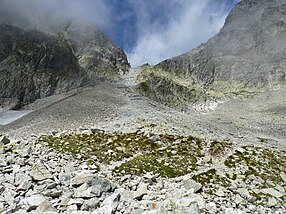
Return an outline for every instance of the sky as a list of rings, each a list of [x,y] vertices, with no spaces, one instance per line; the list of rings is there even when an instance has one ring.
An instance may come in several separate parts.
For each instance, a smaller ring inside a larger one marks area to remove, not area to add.
[[[206,41],[218,32],[223,25],[226,17],[229,12],[239,0],[0,0],[0,10],[13,10],[14,12],[23,16],[30,16],[34,15],[34,20],[39,15],[70,18],[77,19],[98,25],[109,38],[117,45],[123,49],[127,55],[129,61],[133,67],[148,63],[153,65],[158,63],[163,60],[186,52]]]

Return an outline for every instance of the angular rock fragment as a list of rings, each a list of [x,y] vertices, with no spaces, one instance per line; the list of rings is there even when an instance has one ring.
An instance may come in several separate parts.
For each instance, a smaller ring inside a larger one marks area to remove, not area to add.
[[[118,204],[120,197],[120,193],[118,192],[116,192],[114,193],[108,197],[102,202],[101,207],[93,212],[93,214],[114,214],[116,210],[117,206],[118,208]]]
[[[46,198],[44,196],[40,195],[33,195],[29,197],[21,200],[20,203],[21,204],[26,205],[28,209],[27,210],[29,211],[34,210],[45,201],[46,201]]]
[[[47,213],[52,214],[57,213],[57,211],[53,206],[49,200],[46,200],[44,201],[39,205],[35,211],[37,212],[35,213]]]
[[[1,143],[5,145],[10,143],[10,140],[5,136],[0,136],[0,145],[1,147]]]
[[[84,202],[81,208],[81,209],[87,211],[92,211],[94,210],[99,206],[100,202],[98,198],[90,198],[92,199],[84,200]]]
[[[134,193],[133,191],[133,198],[139,200],[141,200],[145,194],[146,195],[148,193],[147,184],[143,183],[144,184],[140,184],[138,188]]]
[[[273,188],[265,188],[267,189],[263,189],[262,192],[266,194],[268,194],[277,198],[279,198],[283,196],[283,194]]]
[[[194,181],[191,179],[187,179],[189,180],[184,180],[183,183],[185,188],[189,189],[193,189],[194,191],[194,193],[196,193],[201,190],[202,186],[201,184]]]
[[[40,162],[36,164],[32,167],[32,169],[30,173],[31,176],[34,180],[39,181],[47,179],[49,179],[53,178],[53,176],[48,170],[43,163]]]
[[[94,177],[95,177],[95,175],[89,172],[86,172],[84,171],[82,172],[77,175],[72,179],[71,178],[71,182],[70,184],[75,187],[80,186],[80,185],[89,181]]]

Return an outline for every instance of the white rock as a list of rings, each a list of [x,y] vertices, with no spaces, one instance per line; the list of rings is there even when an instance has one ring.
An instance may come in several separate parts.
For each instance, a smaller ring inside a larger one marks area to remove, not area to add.
[[[238,188],[237,191],[240,195],[242,197],[246,199],[250,199],[251,197],[250,193],[249,192],[246,188]]]
[[[205,207],[205,202],[201,195],[195,194],[193,195],[189,195],[191,196],[187,197],[177,200],[177,206],[182,207],[187,207],[192,204],[194,203],[198,204],[199,208],[201,209]]]
[[[82,210],[91,211],[95,210],[98,206],[99,206],[100,202],[98,198],[92,198],[88,200],[84,200],[84,202],[81,208]]]
[[[43,163],[40,162],[36,164],[32,167],[30,174],[33,179],[37,181],[43,180],[51,178],[53,178],[52,174],[50,173]]]
[[[141,214],[161,214],[161,211],[159,210],[152,210],[148,211],[145,211]]]
[[[134,193],[133,191],[133,198],[139,200],[141,200],[143,196],[147,194],[148,192],[147,186],[148,186],[147,184],[143,183],[141,183],[138,188]]]
[[[188,180],[184,180],[183,183],[184,187],[188,189],[193,189],[195,194],[196,193],[202,188],[202,185],[201,184],[196,182],[191,179],[186,179]]]
[[[121,188],[116,190],[117,191],[121,191],[120,194],[121,195],[120,198],[121,201],[129,201],[133,199],[133,193],[131,191]]]
[[[236,150],[239,152],[244,153],[245,151],[246,150],[241,147],[237,147]]]
[[[67,207],[67,214],[74,214],[78,212],[76,212],[78,209],[77,205],[71,205]]]
[[[277,205],[277,201],[274,197],[271,197],[270,199],[269,197],[268,204],[271,208],[272,207]]]
[[[215,212],[217,208],[215,203],[214,202],[210,202],[206,204],[206,209],[211,212],[214,213],[215,213]]]
[[[95,175],[88,171],[81,171],[83,172],[79,172],[72,180],[71,178],[71,185],[74,186],[78,186],[89,181],[93,178],[95,177]]]
[[[192,214],[200,214],[199,207],[197,203],[192,203],[189,208],[189,212],[187,213]]]
[[[279,198],[283,196],[283,194],[273,188],[265,188],[267,189],[262,189],[262,191],[264,194],[268,194],[277,198]]]
[[[181,198],[183,199],[179,199],[177,202],[177,206],[182,207],[189,207],[193,202],[194,204],[194,200],[190,198]]]
[[[226,209],[225,210],[225,214],[243,214],[245,213],[240,210],[235,210],[232,208],[228,208]]]
[[[59,206],[64,207],[66,207],[70,199],[69,197],[63,196],[59,199],[60,201]]]
[[[282,172],[280,175],[280,176],[286,185],[286,174]]]
[[[15,199],[13,195],[14,195],[11,190],[7,190],[7,189],[2,193],[3,199],[7,204],[13,204]]]
[[[248,207],[250,210],[255,210],[256,208],[256,206],[252,204],[249,204]]]
[[[120,196],[120,193],[118,192],[116,192],[114,193],[108,197],[102,202],[101,207],[93,212],[91,213],[94,214],[114,214],[118,205],[119,200]]]
[[[22,174],[18,173],[16,177],[16,181],[15,182],[17,186],[18,184],[18,188],[16,189],[21,190],[28,190],[32,185],[32,179],[29,175],[25,174]]]
[[[91,187],[86,183],[82,184],[81,186],[74,190],[74,197],[79,198],[91,198],[96,196],[96,194],[94,194],[94,187]],[[96,189],[95,191],[97,191]]]
[[[15,176],[14,178],[13,174],[5,174],[5,178],[6,182],[11,183],[9,184],[14,184]]]
[[[226,196],[225,195],[224,191],[220,188],[215,192],[215,196],[216,195],[220,197]]]
[[[235,196],[235,203],[239,205],[244,204],[246,203],[244,199],[238,194]]]
[[[18,173],[21,167],[20,165],[13,165],[13,172],[12,172],[14,175]]]
[[[71,205],[73,205],[74,204],[79,206],[83,204],[84,203],[84,199],[78,198],[76,199],[70,199],[68,202],[68,206]]]
[[[29,197],[21,200],[20,203],[20,204],[24,204],[28,206],[28,210],[33,210],[35,209],[47,199],[44,196],[40,195],[33,195]]]
[[[55,213],[56,213],[57,210],[53,207],[50,201],[46,200],[43,202],[37,207],[36,212],[39,213],[43,213],[45,212],[50,214]]]
[[[84,134],[90,135],[94,133],[90,130],[86,129],[87,130],[82,130],[81,133]]]
[[[55,188],[56,189],[48,189],[42,192],[43,195],[54,198],[57,197],[58,197],[62,194],[62,190],[59,190]]]

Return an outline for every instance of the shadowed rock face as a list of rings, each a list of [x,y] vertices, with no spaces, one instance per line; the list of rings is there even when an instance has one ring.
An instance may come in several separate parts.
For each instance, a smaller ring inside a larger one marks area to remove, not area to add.
[[[265,87],[272,87],[285,84],[286,76],[286,3],[284,0],[243,0],[235,6],[226,19],[225,24],[218,34],[211,39],[206,43],[186,54],[170,59],[166,60],[151,68],[143,74],[149,82],[157,82],[151,80],[150,71],[154,72],[155,76],[167,76],[175,76],[194,85],[190,89],[199,88],[203,88],[206,92],[205,97],[224,97],[226,94],[231,96],[251,93]],[[153,84],[149,89],[156,88]]]
[[[86,75],[81,70],[76,58],[73,54],[71,48],[63,38],[46,35],[38,31],[26,31],[19,28],[7,25],[0,25],[0,99],[0,104],[7,107],[15,108],[23,104],[33,102],[34,100],[72,89],[81,86],[86,81]]]
[[[0,107],[17,108],[25,104],[33,102],[34,100],[73,89],[92,83],[94,78],[102,78],[110,80],[118,80],[121,74],[126,73],[129,69],[130,65],[124,52],[110,41],[96,26],[74,21],[61,20],[55,21],[39,17],[39,20],[30,20],[8,11],[4,11],[0,16]]]
[[[102,77],[106,77],[107,79],[114,80],[119,79],[120,74],[126,73],[129,69],[130,65],[129,64],[126,56],[123,50],[114,45],[97,27],[90,25],[79,23],[74,22],[67,25],[65,30],[63,30],[63,34],[65,38],[69,41],[74,51],[80,65],[82,67],[88,71],[91,76]]]

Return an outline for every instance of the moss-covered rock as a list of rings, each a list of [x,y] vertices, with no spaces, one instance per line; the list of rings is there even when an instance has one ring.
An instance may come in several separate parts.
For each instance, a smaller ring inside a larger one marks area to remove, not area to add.
[[[141,175],[147,173],[147,172],[160,174],[158,175],[171,178],[187,174],[193,172],[197,170],[197,157],[205,156],[201,152],[201,141],[197,140],[184,139],[180,143],[157,149],[142,155],[140,155],[124,163],[119,166],[114,168],[113,173],[116,175],[121,175],[130,174]]]
[[[210,143],[209,150],[210,155],[215,156],[220,156],[225,154],[227,148],[230,147],[231,144],[229,142],[217,141],[213,141]]]
[[[253,179],[252,175],[261,177],[263,180],[267,181],[271,181],[278,184],[284,182],[280,176],[274,176],[282,173],[286,173],[286,152],[280,152],[273,150],[265,148],[261,148],[252,146],[245,146],[243,151],[239,151],[237,150],[225,160],[224,164],[228,167],[237,170],[241,170],[243,175],[243,180]],[[266,187],[270,187],[265,181],[265,188]]]

